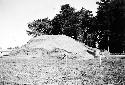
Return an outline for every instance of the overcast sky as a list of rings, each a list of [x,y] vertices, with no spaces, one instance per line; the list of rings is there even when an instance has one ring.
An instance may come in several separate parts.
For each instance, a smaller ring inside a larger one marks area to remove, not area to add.
[[[27,23],[32,21],[38,19],[46,18],[47,17],[51,19],[58,13],[59,13],[61,5],[68,4],[73,7],[77,10],[79,10],[83,7],[90,10],[95,14],[95,13],[97,9],[96,1],[98,0],[0,0],[0,47],[5,48],[3,49],[10,47],[20,46],[27,43],[26,42],[32,37],[29,37],[26,33],[27,28],[28,30]]]

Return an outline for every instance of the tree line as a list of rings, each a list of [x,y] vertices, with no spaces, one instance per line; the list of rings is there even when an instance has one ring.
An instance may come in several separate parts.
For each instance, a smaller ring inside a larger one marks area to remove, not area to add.
[[[94,48],[96,47],[102,50],[108,50],[112,53],[120,53],[124,52],[125,48],[125,7],[125,0],[101,0],[95,3],[98,4],[97,13],[97,15],[95,16],[91,13],[93,12],[82,7],[80,10],[76,11],[74,7],[72,7],[68,4],[62,5],[60,10],[58,14],[55,15],[53,19],[50,20],[49,18],[39,19],[33,21],[28,23],[28,26],[29,30],[27,30],[28,35],[32,35],[34,37],[42,35],[59,35],[63,34],[71,37],[74,38],[74,39],[84,43],[89,46]]]

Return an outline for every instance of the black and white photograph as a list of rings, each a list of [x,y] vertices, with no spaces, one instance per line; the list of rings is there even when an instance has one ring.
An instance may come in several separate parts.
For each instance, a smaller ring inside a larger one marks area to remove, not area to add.
[[[0,85],[125,85],[125,0],[0,0]]]

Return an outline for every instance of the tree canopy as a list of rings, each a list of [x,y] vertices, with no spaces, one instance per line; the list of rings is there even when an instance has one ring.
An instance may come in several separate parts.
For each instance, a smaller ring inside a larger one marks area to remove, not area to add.
[[[101,0],[97,2],[98,6],[97,11],[97,15],[95,16],[93,16],[92,11],[86,9],[82,7],[80,10],[76,11],[74,7],[72,7],[68,4],[62,5],[60,10],[58,14],[56,14],[54,18],[51,20],[47,18],[35,20],[32,22],[28,23],[28,26],[29,30],[27,30],[28,35],[32,35],[34,37],[47,34],[48,35],[58,35],[63,34],[71,37],[81,42],[83,42],[87,45],[92,47],[96,47],[103,50],[106,49],[107,51],[110,46],[110,52],[123,52],[121,51],[125,50],[125,43],[124,45],[125,39],[125,33],[124,35],[125,29],[124,30],[125,24],[124,25],[125,20],[125,1],[123,0]],[[96,44],[99,44],[99,46],[96,46]]]
[[[125,46],[123,46],[124,44],[124,31],[125,23],[124,25],[125,17],[125,1],[123,0],[100,0],[100,1],[96,3],[99,5],[97,13],[97,17],[96,15],[97,19],[98,27],[103,33],[100,34],[103,34],[104,33],[103,39],[101,40],[102,42],[100,44],[101,49],[102,47],[106,49],[109,45],[110,49],[110,52],[121,53],[124,49]],[[109,36],[109,41],[108,39]]]
[[[29,22],[28,24],[28,28],[31,30],[27,30],[28,35],[32,35],[34,37],[46,34],[49,34],[50,35],[53,28],[53,27],[50,20],[47,18],[42,19],[34,20],[33,22]]]

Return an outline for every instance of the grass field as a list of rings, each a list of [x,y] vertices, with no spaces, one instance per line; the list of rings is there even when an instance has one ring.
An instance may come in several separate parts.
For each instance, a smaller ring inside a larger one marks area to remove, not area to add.
[[[104,70],[104,76],[103,80],[106,84],[109,83],[113,84],[114,85],[125,85],[125,62],[124,55],[111,55],[111,57],[110,55],[108,59],[104,59],[102,62],[102,66],[104,66],[103,72]]]
[[[64,62],[64,60],[61,60],[55,63],[55,61],[51,60],[47,61],[49,60],[44,61],[44,64],[42,65],[50,65],[59,67],[56,69],[59,70],[59,76],[56,78],[57,80],[62,82],[63,83],[53,84],[45,84],[47,85],[110,85],[125,85],[125,60],[122,55],[122,57],[120,57],[115,55],[114,57],[113,55],[105,58],[102,58],[102,61],[101,66],[98,58],[92,59],[91,60],[69,59],[67,63]],[[29,75],[35,75],[40,77],[40,71],[41,67],[38,65],[41,65],[43,62],[39,59],[35,60],[36,61],[33,65],[34,59],[31,63],[31,61],[29,62],[25,60],[19,61],[18,59],[18,64],[15,62],[11,60],[9,61],[8,59],[6,65],[2,65],[2,63],[0,66],[3,68],[2,66],[5,66],[6,70],[4,68],[4,71],[1,70],[0,72],[4,72],[7,73],[5,71],[9,72],[11,75],[11,78],[14,73],[14,72],[18,72],[21,71],[26,73]],[[3,77],[2,73],[0,73],[1,81],[0,85],[18,85],[20,84],[15,82],[8,82],[8,84],[6,82],[2,83],[3,82],[2,79]],[[26,85],[43,85],[41,84],[33,83],[35,84],[23,84]],[[27,73],[26,71],[27,68],[30,68],[30,71],[29,69]],[[29,77],[28,78],[34,79],[35,82],[36,80],[36,79],[32,77],[33,78]],[[17,68],[19,65],[21,68]],[[10,69],[10,71],[7,71],[7,69]],[[26,67],[22,67],[23,66],[28,66]],[[19,77],[23,79],[22,77],[18,76]],[[15,78],[17,81],[16,77],[12,77]],[[75,82],[73,83],[71,84],[71,82]],[[8,62],[9,65],[7,65]],[[17,67],[13,67],[16,66],[18,66]],[[67,66],[66,67],[66,68],[63,67]],[[54,72],[55,74],[55,69]],[[23,68],[23,70],[21,69]],[[24,70],[25,68],[25,72]],[[13,74],[11,74],[12,72]],[[14,80],[13,78],[12,80]],[[22,83],[21,85],[23,85]],[[65,65],[66,64],[68,65]],[[42,68],[43,70],[43,67]],[[34,72],[36,73],[33,73]],[[24,76],[25,78],[25,75]]]

